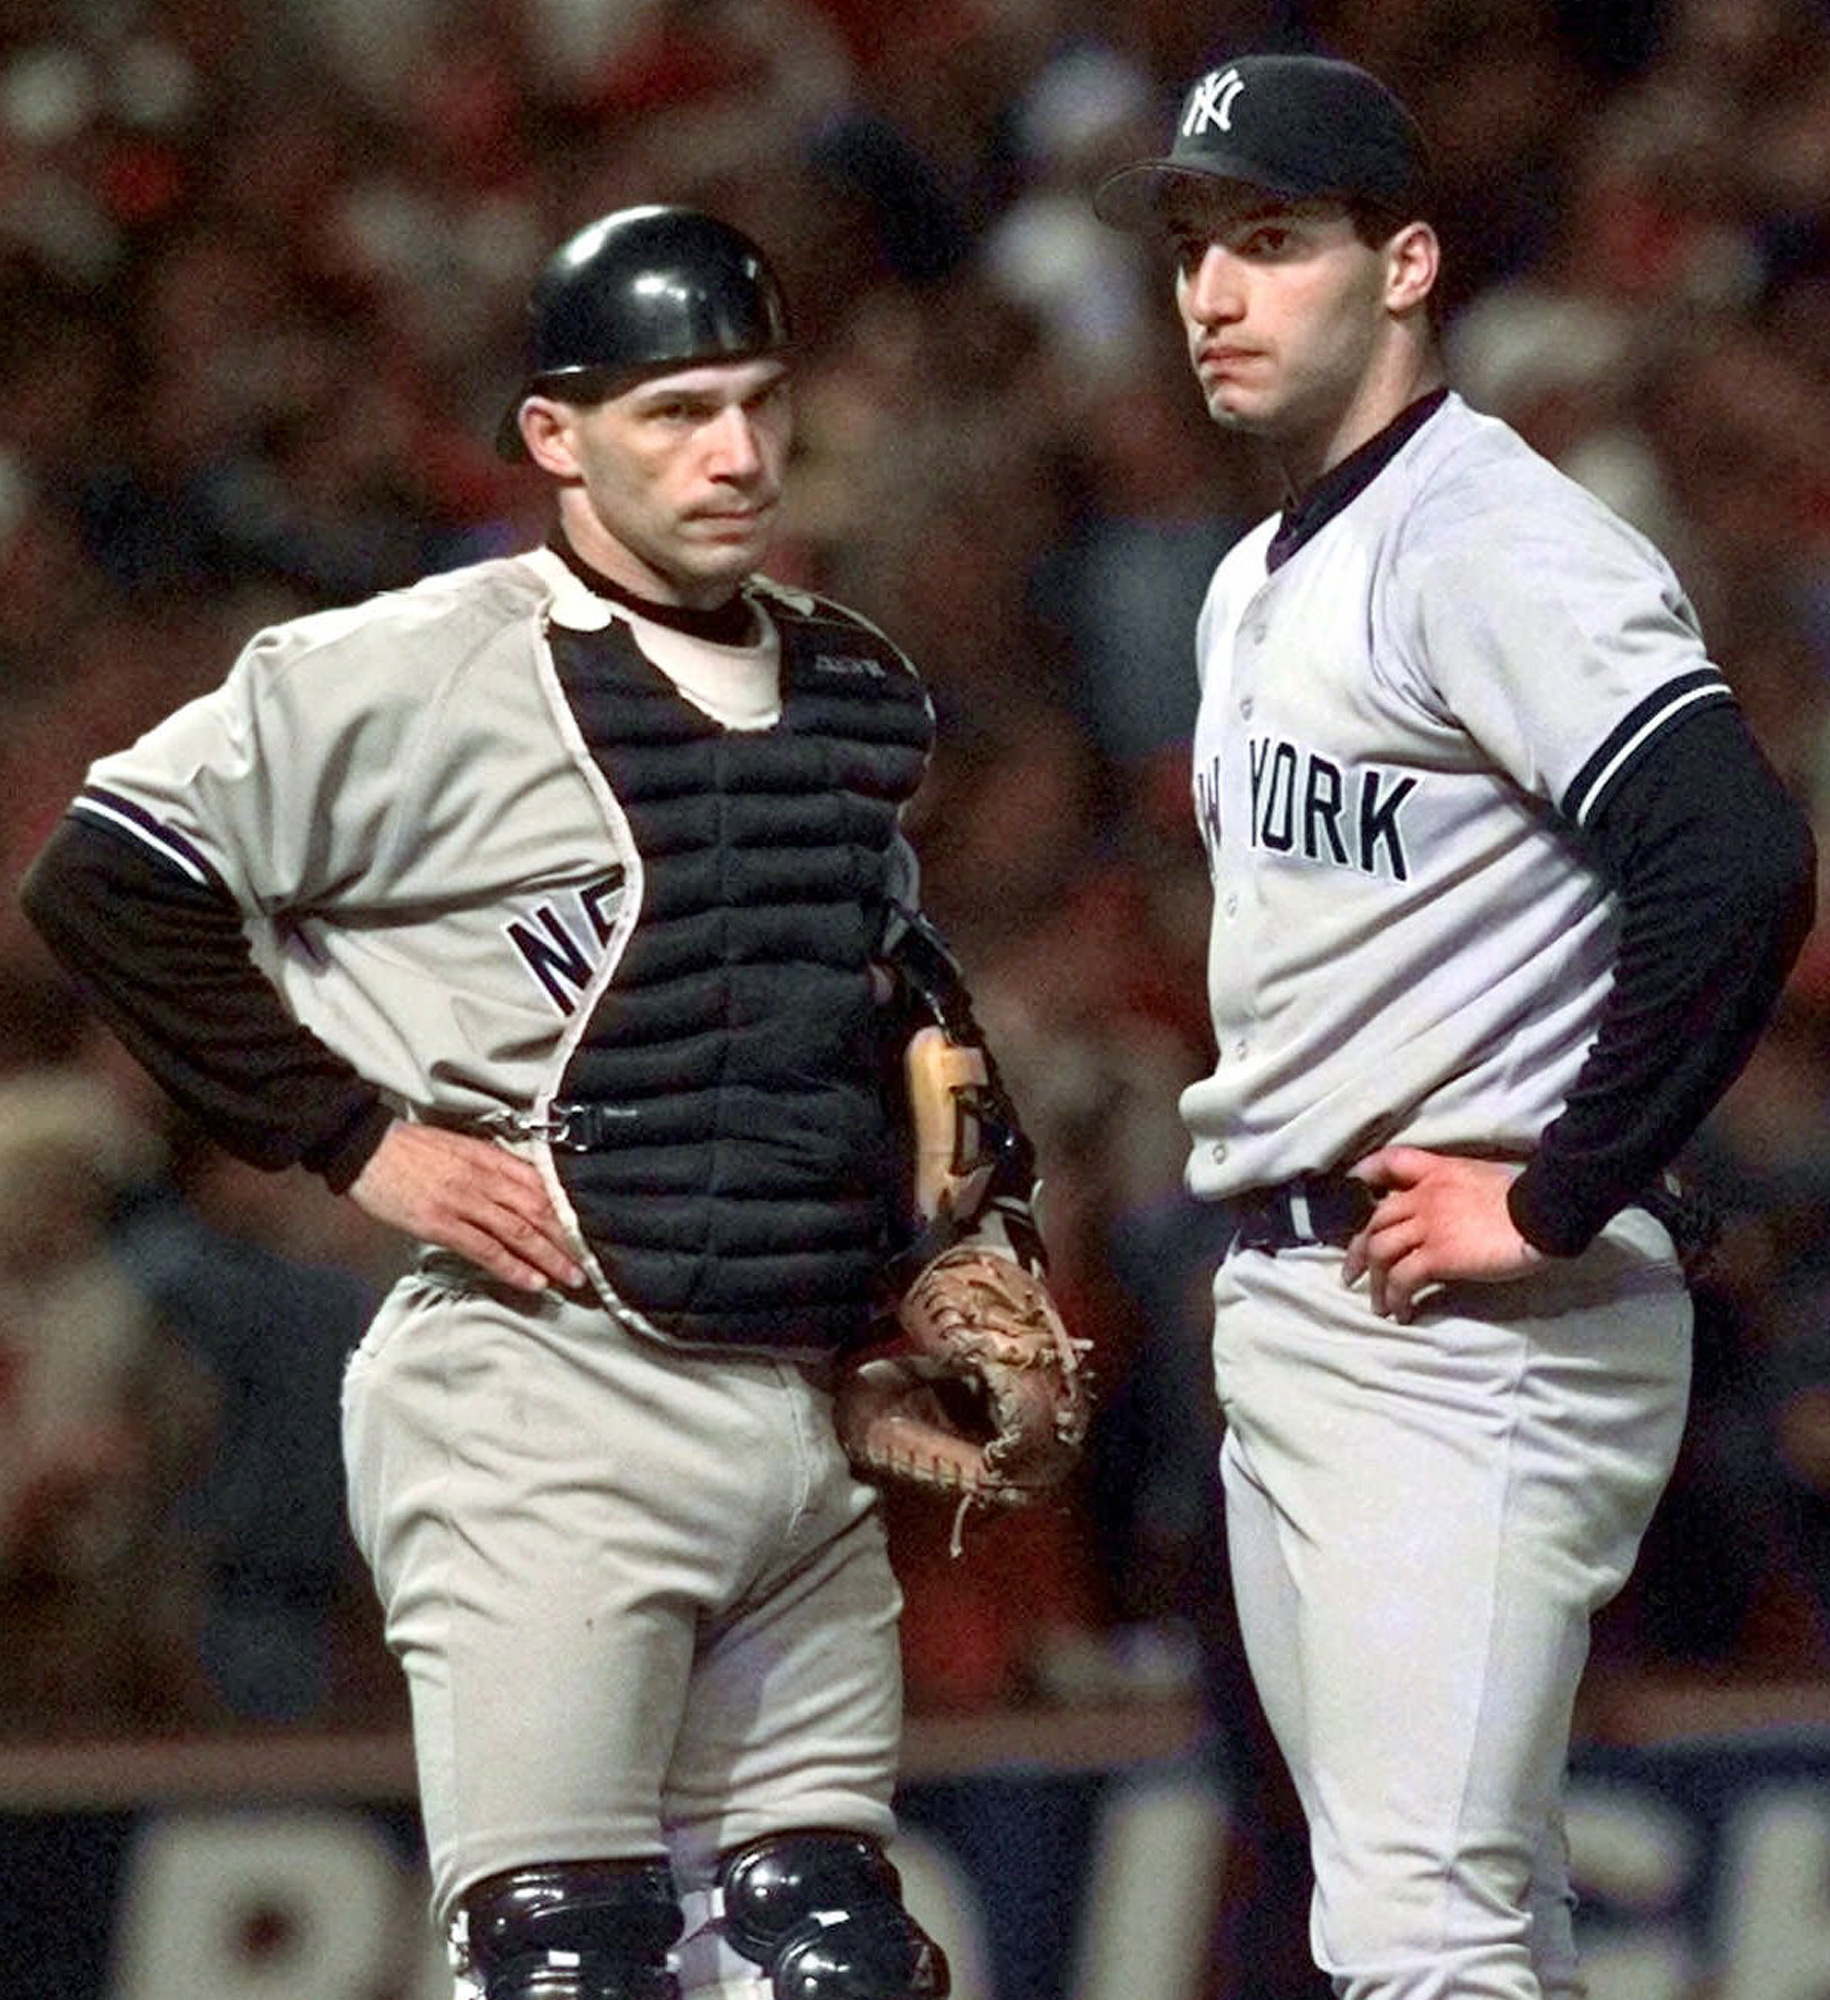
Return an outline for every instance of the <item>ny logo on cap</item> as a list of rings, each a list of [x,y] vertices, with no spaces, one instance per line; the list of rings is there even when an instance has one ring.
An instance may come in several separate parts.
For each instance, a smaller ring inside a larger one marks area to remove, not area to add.
[[[1230,130],[1231,109],[1235,99],[1244,86],[1236,66],[1221,72],[1210,72],[1192,89],[1181,128],[1182,137],[1196,138],[1211,127],[1224,131]]]

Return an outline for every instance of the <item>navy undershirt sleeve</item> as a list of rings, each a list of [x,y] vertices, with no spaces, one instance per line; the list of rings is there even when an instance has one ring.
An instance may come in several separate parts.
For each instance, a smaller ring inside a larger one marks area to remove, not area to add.
[[[1575,1254],[1669,1164],[1746,1062],[1812,926],[1817,862],[1809,823],[1784,788],[1735,708],[1723,703],[1701,708],[1668,727],[1613,781],[1580,836],[1620,901],[1621,929],[1615,980],[1594,1043],[1563,1111],[1544,1132],[1539,1152],[1510,1189],[1510,1214],[1527,1241],[1552,1254]]]
[[[354,1068],[294,1019],[252,957],[239,909],[222,891],[191,880],[126,837],[71,815],[54,832],[21,883],[21,905],[86,1002],[178,1103],[226,1150],[265,1169],[303,1164],[342,1193],[378,1146],[393,1113]]]

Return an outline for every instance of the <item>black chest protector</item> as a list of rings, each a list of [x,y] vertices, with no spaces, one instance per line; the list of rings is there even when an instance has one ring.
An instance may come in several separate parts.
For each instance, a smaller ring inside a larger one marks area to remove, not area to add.
[[[782,636],[782,717],[767,731],[728,730],[688,702],[638,648],[626,625],[549,634],[560,679],[587,745],[626,815],[641,862],[641,905],[624,954],[568,1064],[555,1099],[583,1109],[569,1120],[583,1146],[554,1154],[557,1171],[612,1289],[659,1330],[681,1341],[835,1347],[865,1336],[898,1182],[869,964],[881,946],[898,809],[918,785],[932,741],[932,715],[919,681],[885,640],[830,606],[805,614],[771,606]]]

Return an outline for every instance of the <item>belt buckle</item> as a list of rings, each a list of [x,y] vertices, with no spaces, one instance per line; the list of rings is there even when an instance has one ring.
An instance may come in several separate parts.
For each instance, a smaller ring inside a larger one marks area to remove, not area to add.
[[[525,1119],[522,1130],[528,1136],[544,1140],[553,1151],[581,1154],[612,1143],[611,1132],[616,1126],[632,1126],[638,1117],[637,1107],[602,1103],[573,1101],[550,1103],[543,1117]]]
[[[1232,1249],[1275,1251],[1285,1244],[1287,1234],[1280,1211],[1282,1204],[1263,1195],[1236,1201],[1236,1226]]]
[[[582,1103],[555,1103],[548,1105],[543,1115],[523,1114],[514,1121],[514,1130],[519,1137],[543,1142],[554,1151],[580,1153],[589,1150],[589,1141],[584,1128],[589,1107]]]

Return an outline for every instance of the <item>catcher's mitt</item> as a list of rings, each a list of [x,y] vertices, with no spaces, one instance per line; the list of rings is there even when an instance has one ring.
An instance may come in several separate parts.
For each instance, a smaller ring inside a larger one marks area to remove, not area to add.
[[[962,1245],[938,1256],[918,1275],[897,1306],[903,1341],[893,1353],[857,1364],[839,1383],[835,1413],[840,1439],[854,1465],[867,1477],[886,1477],[958,1498],[954,1550],[965,1514],[972,1506],[1021,1507],[1064,1479],[1074,1463],[1088,1426],[1090,1398],[1082,1357],[1089,1344],[1069,1335],[1043,1281],[1008,1256]]]

